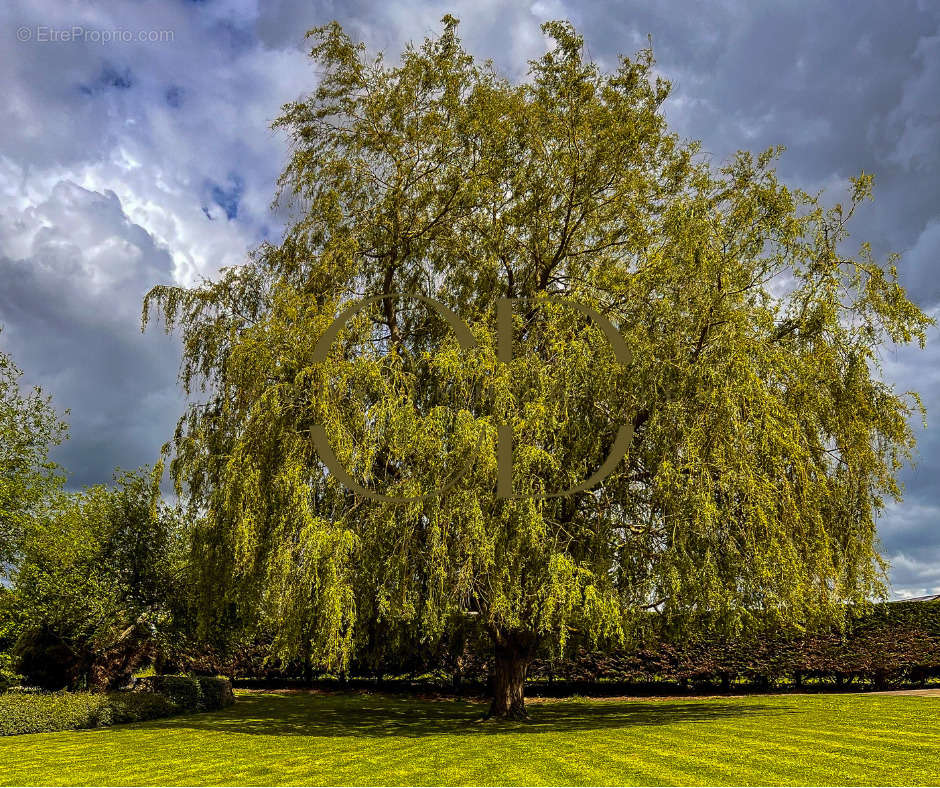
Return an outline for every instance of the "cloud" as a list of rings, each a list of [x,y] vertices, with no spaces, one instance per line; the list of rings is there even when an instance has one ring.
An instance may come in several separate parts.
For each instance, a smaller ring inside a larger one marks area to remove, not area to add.
[[[940,301],[940,278],[936,275],[940,267],[940,216],[931,218],[910,249],[906,251],[902,258],[905,283],[911,297],[926,309],[936,306]]]
[[[446,0],[418,3],[407,0],[390,0],[381,3],[358,0],[343,3],[327,2],[311,3],[306,0],[273,0],[260,7],[254,28],[259,40],[271,48],[309,49],[303,37],[307,30],[335,19],[339,20],[350,35],[366,43],[372,51],[381,50],[394,62],[406,42],[420,44],[426,36],[439,34],[442,16],[450,14],[461,20],[460,35],[474,55],[481,59],[490,58],[508,75],[518,77],[525,73],[527,60],[539,56],[545,49],[545,39],[539,27],[545,21],[572,16],[572,7],[557,0],[542,0],[535,2],[496,0]]]
[[[89,191],[69,181],[59,181],[43,201],[19,211],[4,205],[0,252],[0,313],[4,328],[0,340],[25,371],[25,383],[38,384],[53,395],[57,410],[71,409],[71,437],[53,456],[69,471],[71,487],[107,480],[116,466],[133,467],[155,461],[184,404],[170,372],[178,364],[179,344],[155,332],[143,336],[139,329],[141,299],[152,283],[172,277],[173,259],[143,228],[130,221],[114,191]]]
[[[131,217],[167,246],[175,262],[174,277],[186,283],[243,260],[245,251],[278,227],[269,210],[275,179],[286,159],[285,141],[268,129],[282,105],[313,85],[316,78],[300,52],[267,49],[254,37],[252,3],[214,3],[205,5],[116,3],[103,7],[71,7],[51,2],[13,3],[0,10],[0,25],[8,33],[23,26],[32,32],[33,41],[2,47],[0,69],[9,98],[0,109],[5,136],[0,151],[17,178],[0,184],[0,189],[18,191],[25,200],[48,191],[49,181],[67,178],[92,190],[113,189]],[[58,42],[36,40],[41,31],[74,29],[89,31],[169,32],[171,40],[122,43]]]

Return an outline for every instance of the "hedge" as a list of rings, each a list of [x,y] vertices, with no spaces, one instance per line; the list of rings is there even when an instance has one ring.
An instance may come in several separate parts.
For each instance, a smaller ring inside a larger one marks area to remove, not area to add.
[[[103,727],[119,723],[143,721],[168,716],[177,712],[178,707],[162,695],[127,692],[116,692],[101,694],[81,692],[33,693],[8,691],[0,695],[0,736]]]
[[[940,602],[900,602],[875,605],[869,613],[850,620],[845,631],[825,630],[801,634],[781,631],[733,638],[701,634],[678,637],[661,634],[649,638],[633,650],[604,652],[581,649],[564,660],[536,659],[529,671],[530,678],[549,678],[588,683],[601,679],[629,683],[671,682],[720,683],[726,686],[737,678],[760,684],[772,684],[784,680],[799,685],[807,677],[841,682],[859,680],[879,686],[918,682],[940,675]]]
[[[234,697],[230,681],[221,677],[210,677],[202,676],[196,677],[165,675],[155,675],[138,678],[134,685],[134,692],[155,693],[166,698],[182,710],[189,711],[207,711],[218,710],[234,703]]]
[[[592,648],[572,633],[569,651],[559,659],[542,650],[530,666],[528,679],[586,685],[601,681],[629,685],[669,684],[683,686],[691,684],[728,686],[742,680],[759,686],[785,682],[798,685],[809,679],[824,682],[864,682],[879,686],[922,683],[940,675],[940,601],[902,602],[875,604],[864,613],[852,612],[844,630],[822,628],[803,633],[772,630],[733,637],[703,632],[704,627],[689,626],[683,631],[671,629],[652,612],[642,621],[642,634],[629,648]],[[348,678],[374,682],[396,677],[421,682],[460,689],[467,685],[484,685],[488,677],[492,648],[481,626],[463,633],[455,629],[433,647],[418,641],[400,643],[395,649],[369,648],[349,666]],[[272,657],[271,637],[262,636],[243,644],[227,656],[212,651],[195,652],[187,659],[201,670],[222,672],[244,681],[286,682],[303,677],[303,661],[281,661]],[[369,642],[382,644],[381,631]]]
[[[235,701],[228,679],[212,677],[158,676],[139,678],[132,691],[101,693],[77,692],[43,692],[23,690],[10,690],[0,695],[0,735],[10,735],[103,727],[115,724],[149,720],[186,712],[219,710]]]
[[[746,633],[736,637],[719,635],[700,626],[673,627],[652,613],[644,623],[644,633],[628,648],[593,649],[571,637],[572,647],[561,659],[541,652],[528,668],[529,681],[557,681],[583,686],[605,681],[629,685],[671,684],[684,687],[690,684],[727,687],[739,680],[764,687],[785,682],[799,686],[807,679],[836,683],[863,682],[880,687],[921,683],[940,675],[940,602],[900,602],[874,604],[864,614],[850,611],[844,630],[821,628],[804,633],[775,629]],[[454,688],[462,683],[485,684],[490,668],[490,647],[483,636],[466,640],[463,651],[449,652],[429,661],[420,672],[453,676]],[[416,671],[399,669],[404,666],[387,662],[378,666],[373,675],[405,675]]]
[[[808,678],[839,683],[859,681],[879,686],[919,683],[940,675],[940,602],[901,602],[875,604],[865,613],[850,612],[845,630],[821,628],[805,633],[775,629],[729,637],[692,625],[679,630],[651,613],[644,623],[644,634],[629,648],[592,649],[572,638],[572,648],[560,659],[541,652],[529,667],[528,679],[566,682],[586,686],[600,681],[631,685],[670,684],[682,686],[694,684],[726,687],[738,680],[764,686],[784,682],[800,685]],[[424,672],[452,675],[455,688],[462,682],[485,684],[490,668],[490,648],[484,637],[468,638],[462,652],[451,652],[427,663]],[[397,664],[384,664],[375,671],[379,674],[404,675]]]

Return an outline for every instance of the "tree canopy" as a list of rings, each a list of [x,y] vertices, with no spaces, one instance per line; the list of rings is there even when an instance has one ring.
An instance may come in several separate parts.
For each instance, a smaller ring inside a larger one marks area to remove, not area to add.
[[[49,498],[61,486],[62,476],[48,455],[50,447],[58,444],[65,437],[66,426],[57,416],[51,405],[51,398],[45,397],[37,387],[25,395],[18,384],[22,373],[8,354],[0,351],[0,577],[8,573],[20,550],[25,530],[36,518]]]
[[[159,483],[163,468],[116,473],[114,486],[95,485],[78,493],[61,495],[27,534],[16,574],[14,589],[21,631],[14,652],[19,670],[32,684],[57,689],[67,685],[106,689],[120,687],[135,670],[149,663],[158,652],[173,650],[168,641],[185,622],[184,580],[186,559],[179,520],[174,509],[161,501]]]
[[[921,410],[918,397],[897,392],[881,375],[877,353],[887,343],[924,342],[929,319],[905,297],[892,258],[881,264],[864,243],[848,254],[848,224],[858,204],[871,196],[872,176],[852,178],[850,203],[832,205],[779,181],[772,166],[782,149],[739,154],[720,166],[669,130],[660,108],[671,92],[646,49],[608,73],[585,57],[582,37],[565,21],[543,26],[553,43],[517,85],[463,49],[454,17],[446,16],[441,35],[405,49],[395,65],[370,55],[335,23],[308,32],[320,79],[312,93],[286,105],[274,125],[288,134],[291,150],[278,199],[293,217],[280,244],[263,244],[245,263],[194,289],[158,285],[146,299],[184,339],[181,381],[192,400],[173,441],[173,475],[191,516],[207,616],[231,600],[276,622],[280,649],[309,652],[324,666],[340,670],[376,625],[434,641],[461,617],[479,620],[495,645],[494,715],[524,715],[524,668],[538,644],[562,650],[571,631],[597,642],[623,642],[646,610],[738,627],[757,614],[783,624],[841,616],[845,603],[864,602],[883,589],[875,519],[887,499],[900,497],[896,474],[915,446],[909,420]],[[577,485],[602,465],[623,423],[634,431],[628,457],[594,488],[565,496],[541,497]],[[340,483],[314,448],[312,436],[322,428],[338,461],[360,486],[408,503],[372,499]],[[615,324],[632,354],[621,364],[596,324],[558,298],[595,309]],[[500,424],[512,429],[514,498],[497,494]],[[324,361],[315,357],[316,345],[338,315],[366,298],[373,300],[345,324]],[[475,342],[466,348],[439,314],[409,293],[436,300],[463,319]],[[498,311],[505,298],[513,301],[511,360],[499,346]]]

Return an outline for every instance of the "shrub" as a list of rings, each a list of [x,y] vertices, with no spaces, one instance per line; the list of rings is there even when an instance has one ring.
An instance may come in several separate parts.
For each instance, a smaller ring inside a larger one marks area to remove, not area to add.
[[[91,693],[87,692],[47,692],[33,687],[13,687],[0,696],[0,735],[47,732],[101,727],[121,723],[143,721],[185,712],[217,710],[232,704],[234,699],[230,682],[222,677],[195,677],[156,675],[139,678],[132,692]]]
[[[101,727],[119,723],[142,721],[168,716],[179,711],[178,707],[162,695],[125,692],[98,694],[84,692],[76,693],[59,692],[55,693],[9,691],[0,696],[0,735],[9,735],[58,731]]]
[[[153,675],[139,678],[134,684],[134,692],[155,693],[165,697],[182,709],[189,711],[198,710],[201,699],[201,690],[197,681],[191,677],[168,675]]]
[[[23,677],[12,670],[11,666],[12,660],[9,655],[0,653],[0,693],[5,692],[9,687],[14,686],[20,682]]]
[[[76,682],[77,678],[87,667],[86,661],[63,639],[46,627],[41,626],[36,628],[26,629],[21,633],[13,651],[15,666],[18,672],[24,676],[28,684],[50,690],[58,690]]]
[[[201,690],[203,702],[206,710],[214,710],[223,708],[234,703],[234,696],[231,683],[228,679],[217,677],[198,677],[197,680]]]
[[[169,699],[183,710],[190,711],[203,711],[216,710],[235,703],[230,681],[220,677],[196,677],[165,675],[154,675],[139,678],[135,683],[134,688],[136,692],[157,693]]]

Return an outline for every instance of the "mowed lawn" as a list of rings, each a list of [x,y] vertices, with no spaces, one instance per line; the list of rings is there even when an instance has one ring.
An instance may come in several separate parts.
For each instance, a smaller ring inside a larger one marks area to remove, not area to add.
[[[434,701],[363,694],[238,693],[237,703],[228,710],[95,730],[0,738],[0,780],[4,784],[593,784],[940,784],[940,697],[837,694],[681,699],[567,700],[531,704],[532,721],[521,723],[477,723],[485,705],[448,700]]]

